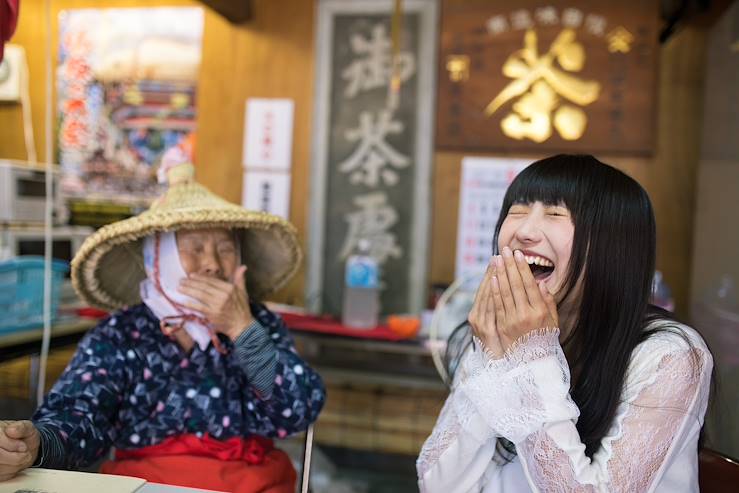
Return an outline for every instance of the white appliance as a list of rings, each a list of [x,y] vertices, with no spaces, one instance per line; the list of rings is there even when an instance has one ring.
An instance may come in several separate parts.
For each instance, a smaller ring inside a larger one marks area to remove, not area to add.
[[[445,355],[449,338],[456,328],[466,320],[473,305],[476,292],[484,276],[484,272],[472,272],[457,278],[444,292],[439,299],[434,310],[428,332],[429,339],[427,343],[431,353],[432,359],[439,375],[444,383],[450,386],[452,382],[446,367]]]
[[[25,255],[44,255],[44,227],[22,227],[5,225],[0,227],[0,260],[11,257]],[[86,238],[94,232],[93,228],[77,226],[66,226],[52,228],[52,258],[70,262]]]
[[[32,167],[19,161],[0,160],[0,222],[11,223],[38,223],[43,224],[45,213],[46,176],[44,168]],[[53,208],[53,223],[58,224],[66,223],[68,217],[68,212],[64,206],[64,202],[58,192],[59,171],[55,170],[52,174],[53,178],[52,192]]]
[[[21,98],[21,91],[22,71],[25,66],[25,51],[21,46],[9,44],[4,47],[4,58],[0,65],[0,101],[9,102],[20,102]]]

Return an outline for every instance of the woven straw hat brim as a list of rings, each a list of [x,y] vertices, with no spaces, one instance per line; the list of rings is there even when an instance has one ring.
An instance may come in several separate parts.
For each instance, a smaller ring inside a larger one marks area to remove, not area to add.
[[[241,245],[242,261],[248,268],[246,275],[247,292],[251,298],[259,300],[283,286],[298,270],[302,257],[295,229],[289,222],[267,213],[246,210],[219,198],[200,185],[193,183],[173,189],[151,209],[137,216],[105,226],[86,239],[71,264],[72,282],[79,296],[88,304],[108,310],[113,310],[140,303],[139,284],[146,277],[142,252],[143,238],[156,232],[175,231],[182,229],[223,228],[237,231]]]

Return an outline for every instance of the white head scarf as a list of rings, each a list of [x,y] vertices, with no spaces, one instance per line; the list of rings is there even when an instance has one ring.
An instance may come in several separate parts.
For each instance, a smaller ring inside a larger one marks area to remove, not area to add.
[[[142,300],[160,320],[166,324],[167,320],[180,319],[179,325],[187,332],[203,351],[207,348],[212,339],[211,331],[201,313],[181,306],[175,306],[172,302],[179,304],[193,301],[192,298],[179,292],[178,287],[181,280],[188,277],[181,264],[174,232],[164,232],[148,236],[144,239],[143,254],[147,278],[140,283],[140,292]],[[159,268],[159,282],[157,286],[155,263],[157,256],[157,235],[159,239],[159,250],[158,254]]]

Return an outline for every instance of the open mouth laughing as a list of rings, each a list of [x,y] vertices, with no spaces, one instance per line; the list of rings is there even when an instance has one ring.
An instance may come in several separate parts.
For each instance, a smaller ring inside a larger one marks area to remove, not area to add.
[[[549,278],[555,267],[554,263],[550,259],[530,252],[523,251],[524,256],[531,269],[534,278],[538,281],[543,281]]]

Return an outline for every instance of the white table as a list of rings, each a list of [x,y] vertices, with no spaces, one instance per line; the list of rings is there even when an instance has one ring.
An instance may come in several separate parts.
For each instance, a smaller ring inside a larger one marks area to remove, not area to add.
[[[136,493],[222,493],[220,492],[215,492],[212,490],[208,490],[198,489],[154,483],[146,483],[137,490]]]

